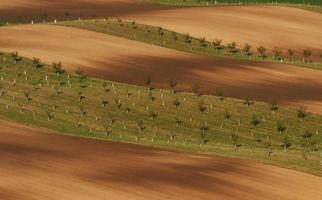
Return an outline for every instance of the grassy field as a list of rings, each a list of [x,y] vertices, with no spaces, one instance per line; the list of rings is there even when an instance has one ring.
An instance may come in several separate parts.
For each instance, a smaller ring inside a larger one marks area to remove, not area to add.
[[[144,0],[145,2],[154,3],[165,4],[181,6],[208,6],[212,5],[231,4],[282,4],[297,5],[302,4],[300,5],[322,6],[322,1],[320,0],[277,0],[273,1],[265,0],[246,0],[242,1],[238,0]]]
[[[236,59],[257,61],[262,62],[274,62],[294,65],[322,70],[322,63],[318,62],[306,62],[310,59],[309,57],[301,60],[290,57],[289,53],[277,48],[278,55],[274,57],[266,52],[260,54],[257,47],[253,47],[249,46],[250,49],[247,51],[244,49],[246,44],[226,44],[207,41],[205,38],[196,38],[192,37],[187,34],[182,34],[178,33],[158,27],[144,25],[133,22],[119,20],[90,20],[70,21],[58,22],[58,25],[84,29],[97,32],[104,33],[115,36],[152,44],[168,48],[202,55]],[[264,47],[264,49],[269,50]],[[218,38],[219,42],[220,38]]]
[[[56,64],[52,66],[44,65],[38,59],[31,60],[23,58],[16,54],[0,53],[0,118],[65,133],[81,136],[148,145],[179,150],[227,156],[253,160],[302,171],[322,176],[321,154],[319,148],[322,138],[322,116],[314,115],[301,110],[288,109],[249,100],[239,100],[222,97],[219,92],[217,96],[200,95],[197,85],[192,86],[193,93],[176,92],[174,86],[172,90],[162,90],[150,88],[149,84],[153,81],[146,77],[146,87],[142,87],[96,79],[88,78],[80,69],[73,74],[68,74],[63,71],[63,66]],[[175,80],[169,80],[169,85],[175,86]]]

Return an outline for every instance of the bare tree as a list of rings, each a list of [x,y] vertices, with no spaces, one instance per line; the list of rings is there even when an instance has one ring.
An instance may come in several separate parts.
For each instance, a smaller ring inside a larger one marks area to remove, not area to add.
[[[229,51],[231,54],[239,52],[238,51],[236,42],[232,42],[232,43],[227,44],[227,48],[228,46]]]
[[[289,59],[292,61],[290,62],[294,62],[294,54],[296,52],[292,49],[288,49],[288,51]]]
[[[297,111],[297,115],[300,120],[303,121],[304,119],[308,114],[306,111],[307,110],[303,107],[300,107]]]
[[[201,123],[200,127],[201,135],[201,142],[203,145],[207,145],[205,144],[210,141],[209,140],[207,137],[207,132],[209,129],[209,127],[208,127],[206,122],[202,122],[204,123]]]
[[[175,93],[175,88],[177,85],[178,84],[176,80],[172,79],[170,80],[169,81],[169,86],[174,93]]]
[[[284,148],[284,152],[286,153],[288,148],[291,147],[291,143],[288,137],[286,135],[284,138],[283,136],[282,143],[282,147]]]
[[[194,83],[192,87],[192,91],[198,98],[200,95],[200,85],[196,83],[195,84]]]
[[[260,47],[257,47],[257,50],[261,59],[262,59],[266,56],[265,52],[266,54],[266,48],[262,46],[258,46]]]
[[[251,54],[250,49],[251,51],[251,45],[250,45],[247,43],[246,43],[243,48],[242,50],[246,56],[250,56]]]
[[[270,110],[274,113],[276,113],[278,109],[278,105],[277,105],[276,101],[274,101],[271,103],[271,107]]]
[[[280,48],[276,47],[274,47],[272,51],[273,53],[273,58],[279,60],[281,59],[282,51]]]
[[[286,128],[281,121],[278,121],[277,124],[276,128],[277,128],[278,133],[281,134],[286,130]]]
[[[310,62],[309,58],[311,55],[311,50],[309,49],[304,49],[303,52],[303,62],[305,62],[309,63]]]
[[[221,46],[222,40],[216,39],[215,39],[212,44],[213,44],[214,47],[216,51],[218,51],[222,49],[222,44]]]

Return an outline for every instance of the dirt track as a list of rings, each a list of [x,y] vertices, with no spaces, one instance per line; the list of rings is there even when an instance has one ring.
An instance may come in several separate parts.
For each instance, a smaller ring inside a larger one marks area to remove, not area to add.
[[[287,55],[287,48],[295,49],[297,52],[296,56],[302,58],[302,49],[309,48],[313,51],[312,59],[322,61],[322,58],[318,55],[322,54],[322,14],[306,11],[301,9],[285,7],[271,6],[221,6],[223,7],[192,8],[161,10],[154,10],[149,12],[131,13],[123,17],[131,20],[135,20],[141,23],[157,26],[161,26],[168,29],[183,33],[189,33],[194,36],[199,37],[205,37],[211,40],[216,39],[222,39],[225,44],[235,41],[242,46],[246,43],[253,45],[255,51],[257,46],[262,45],[270,50],[276,46],[284,49],[284,55]]]
[[[70,28],[44,25],[27,25],[0,29],[0,50],[11,52],[17,50],[20,54],[31,58],[35,56],[48,63],[62,61],[65,67],[71,71],[82,66],[88,74],[117,81],[138,84],[142,85],[146,76],[151,76],[155,87],[166,87],[170,78],[177,79],[179,88],[185,90],[190,90],[193,83],[199,83],[204,91],[213,92],[219,89],[223,89],[225,95],[239,98],[250,97],[268,102],[275,100],[286,105],[298,106],[305,105],[311,112],[322,113],[322,72],[293,66],[277,64],[252,62],[222,59],[209,58],[176,51],[102,34]]]
[[[225,158],[186,154],[132,145],[107,142],[50,134],[40,130],[33,129],[10,123],[0,121],[0,198],[7,200],[86,200],[90,199],[129,200],[137,199],[144,200],[162,199],[177,200],[185,199],[189,200],[198,199],[210,200],[219,199],[238,199],[242,200],[259,199],[281,199],[285,200],[292,199],[319,199],[322,195],[322,178],[294,171],[251,162]]]

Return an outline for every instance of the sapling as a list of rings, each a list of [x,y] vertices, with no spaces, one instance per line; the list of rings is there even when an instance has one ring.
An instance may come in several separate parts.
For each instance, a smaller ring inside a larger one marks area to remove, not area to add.
[[[278,106],[276,102],[274,100],[271,104],[270,110],[274,113],[276,113],[278,109]]]
[[[300,120],[303,121],[304,119],[308,114],[306,111],[307,110],[303,107],[300,107],[297,111],[297,115]]]
[[[224,114],[224,117],[225,121],[229,121],[231,117],[231,114],[226,110]]]
[[[244,103],[248,108],[249,106],[254,104],[254,100],[248,97],[246,98],[245,98]]]
[[[204,146],[208,141],[209,143],[209,139],[207,137],[207,132],[209,129],[209,127],[208,127],[206,122],[205,122],[200,125],[201,137],[201,142]]]
[[[150,111],[149,114],[149,116],[152,121],[158,117],[158,114],[155,112],[154,111]]]
[[[247,57],[250,56],[251,52],[250,54],[251,45],[250,45],[247,43],[246,43],[243,48],[242,50]]]
[[[257,50],[261,59],[263,59],[266,55],[265,56],[266,48],[262,46],[258,46],[260,47],[257,47]]]
[[[287,149],[291,146],[291,143],[288,137],[286,135],[284,138],[283,136],[282,143],[283,144],[281,144],[284,149],[284,152],[287,153]]]
[[[281,121],[278,121],[277,124],[277,130],[280,135],[282,135],[282,134],[286,129],[286,128]]]

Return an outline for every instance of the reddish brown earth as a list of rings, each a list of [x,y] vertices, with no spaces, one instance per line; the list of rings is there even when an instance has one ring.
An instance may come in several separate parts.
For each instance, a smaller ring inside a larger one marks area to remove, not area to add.
[[[66,19],[65,13],[68,12],[71,18],[86,17],[92,17],[92,15],[99,17],[117,16],[118,15],[125,14],[148,11],[165,8],[169,6],[164,6],[148,4],[145,4],[137,0],[0,0],[0,18],[7,19],[35,19],[41,17],[46,13],[48,14],[48,19]]]
[[[204,91],[213,93],[221,88],[226,96],[241,98],[249,97],[268,102],[275,100],[284,105],[296,106],[305,105],[311,112],[322,113],[322,71],[313,70],[294,66],[278,64],[253,62],[205,57],[168,49],[98,33],[82,30],[64,27],[45,25],[25,25],[20,26],[0,28],[0,50],[10,52],[17,50],[20,54],[31,58],[38,57],[47,63],[62,61],[66,69],[73,71],[78,67],[84,68],[85,72],[91,75],[112,80],[142,85],[146,76],[151,76],[153,86],[167,88],[169,79],[175,79],[179,82],[178,89],[189,90],[194,83],[198,83]]]
[[[190,8],[182,8],[163,10],[156,10],[136,13],[132,13],[122,16],[127,19],[134,20],[140,23],[157,26],[183,33],[188,33],[193,36],[200,37],[205,37],[209,40],[222,39],[224,44],[232,42],[237,42],[241,47],[246,43],[253,45],[253,51],[256,51],[256,47],[262,45],[270,50],[274,47],[282,48],[286,57],[287,53],[287,48],[296,49],[296,56],[302,58],[302,53],[303,49],[308,48],[312,51],[312,59],[322,61],[320,54],[322,54],[322,14],[308,11],[296,8],[277,6],[268,6],[258,5],[256,6],[228,6],[212,7]]]
[[[0,122],[0,198],[7,200],[60,200],[64,199],[73,200],[94,200],[99,199],[128,200],[138,199],[143,200],[155,200],[160,199],[179,200],[183,199],[190,200],[202,199],[207,200],[221,199],[226,200],[234,199],[247,200],[254,199],[289,200],[298,199],[305,200],[320,199],[322,195],[322,178],[299,172],[242,160],[210,156],[189,154],[133,145],[51,134],[44,130],[39,130],[1,121]]]

